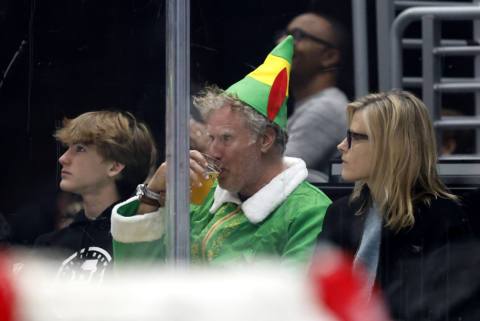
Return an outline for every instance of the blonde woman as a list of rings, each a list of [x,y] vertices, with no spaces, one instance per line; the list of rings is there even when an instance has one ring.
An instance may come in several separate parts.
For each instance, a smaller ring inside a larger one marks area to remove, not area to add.
[[[365,290],[370,291],[375,280],[386,290],[390,287],[401,287],[404,273],[422,273],[422,271],[409,271],[404,264],[409,259],[420,258],[432,251],[447,244],[455,239],[465,237],[469,234],[467,222],[455,196],[448,191],[439,179],[436,169],[437,156],[433,129],[428,112],[423,102],[410,93],[401,91],[391,91],[386,93],[370,94],[348,105],[347,110],[348,129],[347,136],[338,146],[342,156],[342,176],[344,180],[355,183],[353,194],[335,201],[327,211],[320,240],[328,241],[354,254],[354,268],[361,264],[367,272],[368,280]]]

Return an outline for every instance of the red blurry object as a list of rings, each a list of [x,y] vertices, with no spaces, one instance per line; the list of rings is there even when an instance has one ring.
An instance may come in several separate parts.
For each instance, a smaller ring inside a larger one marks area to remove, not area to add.
[[[346,321],[386,321],[390,320],[384,303],[378,290],[374,289],[369,298],[365,293],[364,289],[365,275],[361,272],[353,272],[352,267],[353,261],[351,257],[341,252],[329,249],[319,253],[315,259],[310,271],[311,279],[313,280],[315,296],[321,305],[327,307],[339,320]]]
[[[0,253],[0,320],[5,321],[14,321],[14,308],[16,303],[14,290],[13,286],[11,266],[8,259],[4,251],[3,253]]]

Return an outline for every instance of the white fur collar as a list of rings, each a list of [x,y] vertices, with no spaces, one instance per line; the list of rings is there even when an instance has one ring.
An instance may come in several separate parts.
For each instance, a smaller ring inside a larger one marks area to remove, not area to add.
[[[214,213],[225,203],[230,202],[240,204],[245,215],[251,223],[257,224],[261,222],[287,198],[299,184],[305,180],[308,174],[305,162],[298,158],[288,157],[284,157],[283,161],[287,168],[275,177],[266,185],[253,195],[242,203],[238,196],[227,191],[218,186],[214,193],[214,201],[209,213]]]

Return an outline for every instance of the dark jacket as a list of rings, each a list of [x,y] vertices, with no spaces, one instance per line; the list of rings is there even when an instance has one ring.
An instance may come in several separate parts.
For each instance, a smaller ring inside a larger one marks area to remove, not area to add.
[[[382,232],[378,268],[376,278],[377,283],[383,291],[393,310],[393,316],[399,320],[407,319],[403,316],[415,295],[407,295],[409,286],[405,281],[410,274],[422,274],[425,270],[422,265],[426,256],[436,250],[445,246],[449,246],[455,242],[471,238],[471,233],[467,218],[458,203],[448,199],[439,198],[431,200],[430,207],[423,203],[419,204],[415,207],[415,224],[410,228],[405,228],[397,232],[389,228],[383,227]],[[361,240],[366,214],[355,215],[363,200],[359,200],[350,203],[348,196],[337,200],[327,210],[322,231],[319,237],[319,242],[329,242],[355,255]],[[428,275],[424,275],[423,280],[428,280]]]
[[[73,222],[68,226],[60,230],[39,236],[34,244],[36,248],[44,248],[55,252],[55,258],[59,258],[61,262],[59,273],[63,277],[70,278],[72,274],[79,276],[83,274],[82,278],[86,280],[90,280],[95,277],[103,277],[104,271],[112,265],[112,237],[110,231],[110,217],[114,204],[105,210],[94,220],[87,218],[83,210],[76,214]]]

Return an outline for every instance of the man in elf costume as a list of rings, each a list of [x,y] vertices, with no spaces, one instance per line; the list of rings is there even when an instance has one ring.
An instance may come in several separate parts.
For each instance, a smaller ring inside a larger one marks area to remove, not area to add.
[[[307,262],[313,253],[316,237],[321,230],[325,212],[331,201],[318,189],[305,181],[308,173],[303,160],[283,156],[287,137],[285,132],[286,120],[286,105],[291,61],[293,53],[293,38],[289,35],[269,54],[263,64],[244,78],[224,91],[217,88],[208,88],[193,100],[205,118],[209,139],[208,154],[221,163],[217,182],[201,205],[192,205],[190,214],[191,234],[191,262],[204,263],[221,263],[232,260],[248,261],[260,257],[276,257],[301,262]],[[166,164],[162,163],[148,183],[139,187],[138,195],[116,206],[112,214],[112,233],[114,241],[114,255],[117,262],[132,258],[147,259],[165,256],[165,220],[164,197],[166,189]],[[197,184],[199,176],[204,175],[207,163],[203,155],[197,151],[190,151],[190,168],[192,184]]]

